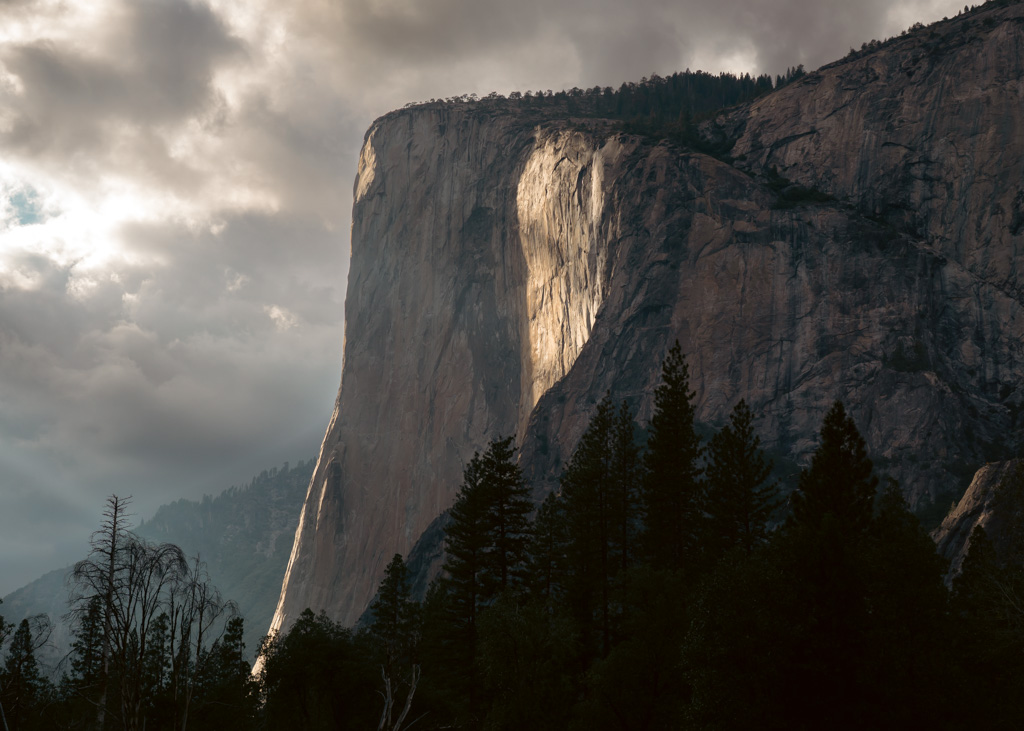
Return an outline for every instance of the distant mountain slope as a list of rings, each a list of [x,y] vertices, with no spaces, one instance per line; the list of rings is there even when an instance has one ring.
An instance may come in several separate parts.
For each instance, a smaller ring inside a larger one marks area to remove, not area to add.
[[[153,518],[140,524],[136,530],[139,535],[153,542],[166,542],[178,545],[190,556],[198,554],[208,565],[211,577],[224,596],[237,602],[246,626],[245,639],[246,647],[251,656],[270,623],[289,556],[301,506],[316,462],[308,459],[291,468],[287,462],[279,469],[264,470],[244,488],[231,487],[216,497],[205,496],[200,502],[182,499],[158,509]]]
[[[245,644],[250,659],[270,623],[287,562],[302,503],[315,463],[311,460],[263,471],[244,487],[231,487],[215,497],[205,496],[199,501],[182,499],[159,508],[152,518],[139,524],[134,532],[151,541],[175,543],[190,556],[198,554],[207,564],[211,577],[224,596],[236,601],[245,620]],[[49,615],[55,626],[49,645],[40,654],[40,661],[52,671],[70,647],[70,630],[62,621],[68,593],[65,578],[70,568],[50,572],[3,598],[0,613],[7,621],[17,622],[24,617],[41,613]],[[87,553],[87,546],[82,546],[82,557]]]

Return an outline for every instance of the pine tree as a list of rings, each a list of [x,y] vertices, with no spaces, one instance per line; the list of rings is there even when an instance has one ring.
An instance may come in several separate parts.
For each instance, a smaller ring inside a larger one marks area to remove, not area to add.
[[[961,613],[975,612],[986,603],[999,579],[1000,568],[994,547],[983,526],[979,524],[972,529],[968,543],[969,550],[962,563],[959,572],[953,582],[954,597]]]
[[[166,612],[161,612],[147,629],[146,643],[141,663],[141,671],[142,679],[140,691],[147,720],[147,725],[153,724],[158,726],[161,721],[174,719],[173,700],[169,692],[170,638],[170,621]]]
[[[821,430],[821,443],[813,456],[810,467],[801,473],[797,490],[792,497],[793,512],[785,533],[789,575],[794,584],[789,591],[801,596],[801,611],[791,622],[804,627],[796,654],[805,658],[792,682],[807,691],[808,701],[800,707],[800,724],[829,713],[841,713],[855,723],[869,727],[870,708],[851,692],[866,664],[867,637],[872,619],[871,574],[864,566],[863,553],[872,521],[873,503],[878,479],[873,473],[862,437],[838,400],[826,415]]]
[[[446,560],[444,569],[456,599],[465,605],[467,619],[475,616],[478,608],[493,601],[499,593],[522,582],[530,527],[527,516],[533,508],[525,482],[515,462],[512,438],[494,440],[483,455],[476,453],[464,471],[464,480],[450,513],[451,520],[446,532]]]
[[[126,567],[122,557],[126,545],[129,541],[128,520],[128,507],[132,498],[113,495],[108,498],[100,529],[93,534],[90,540],[91,551],[88,558],[75,564],[72,574],[72,580],[77,587],[71,598],[72,616],[88,612],[88,606],[95,597],[99,597],[103,622],[102,665],[98,680],[97,699],[95,706],[97,716],[96,727],[104,729],[108,702],[108,692],[112,675],[115,670],[115,644],[119,635],[124,636],[124,628],[118,626],[119,602],[119,591],[127,583],[123,577]]]
[[[245,660],[244,629],[243,617],[232,617],[227,623],[222,637],[215,641],[208,654],[208,659],[197,695],[195,723],[202,728],[215,728],[221,731],[250,729],[254,726],[258,698],[250,673],[250,664]]]
[[[610,649],[615,622],[620,618],[623,606],[620,577],[630,566],[639,520],[638,492],[640,477],[640,463],[633,435],[632,414],[624,403],[615,414],[609,395],[598,404],[596,412],[580,441],[561,480],[561,491],[566,517],[567,553],[566,599],[585,636],[598,635],[601,656],[606,655]]]
[[[486,554],[490,546],[488,506],[485,490],[479,489],[482,477],[480,463],[477,455],[465,469],[463,485],[450,512],[450,524],[446,530],[444,570],[456,612],[467,631],[475,625],[476,617],[483,600],[486,568],[487,563]]]
[[[708,515],[708,537],[706,544],[714,548],[719,556],[734,548],[741,548],[749,557],[755,546],[764,540],[768,520],[776,504],[777,483],[765,484],[773,467],[760,448],[760,438],[753,432],[751,411],[742,399],[734,409],[730,417],[730,423],[714,436],[709,447],[706,474],[706,498],[705,509]]]
[[[702,451],[699,437],[694,428],[694,392],[690,391],[688,366],[677,341],[670,350],[662,366],[662,382],[655,391],[655,410],[648,428],[647,452],[645,458],[646,474],[643,487],[645,518],[644,544],[652,563],[657,568],[684,569],[696,558],[701,525],[700,467],[698,463]]]
[[[395,554],[385,571],[385,576],[378,589],[377,595],[369,608],[374,621],[370,628],[371,634],[378,639],[383,649],[384,659],[384,670],[388,677],[395,678],[401,665],[412,661],[416,637],[417,605],[410,598],[408,570],[400,554]]]
[[[529,496],[529,489],[515,460],[515,449],[513,436],[493,441],[481,458],[480,471],[481,483],[486,491],[489,521],[488,529],[491,537],[491,545],[486,552],[485,592],[490,600],[502,592],[523,584],[530,531],[529,515],[533,510],[533,504]]]
[[[642,523],[640,512],[640,494],[642,478],[642,465],[639,447],[636,442],[634,413],[623,400],[614,420],[610,437],[610,447],[612,459],[611,470],[611,481],[613,510],[617,513],[615,534],[613,538],[614,551],[618,556],[621,571],[625,572],[638,561],[638,537]]]
[[[550,493],[539,508],[534,522],[532,538],[529,549],[529,567],[528,574],[531,580],[531,593],[542,601],[549,604],[561,602],[565,595],[568,560],[567,555],[569,541],[565,503],[558,492]]]
[[[103,625],[102,596],[92,596],[87,603],[85,612],[81,616],[75,629],[70,658],[71,673],[68,680],[78,693],[84,693],[90,698],[98,688],[102,678],[103,666]]]
[[[401,727],[409,712],[419,682],[420,666],[415,655],[417,612],[418,606],[411,601],[407,568],[400,554],[396,554],[388,566],[376,597],[370,608],[373,619],[369,632],[378,640],[383,652],[382,673],[384,706],[382,713],[381,730],[392,731]]]
[[[380,713],[375,679],[379,670],[369,666],[368,657],[351,630],[331,620],[322,612],[316,616],[308,607],[300,615],[287,633],[273,636],[263,643],[260,650],[263,661],[261,683],[265,701],[263,707],[264,727],[271,729],[307,729],[311,731],[338,731],[370,728],[378,722]]]
[[[28,619],[23,619],[14,633],[10,644],[0,677],[0,700],[7,726],[13,731],[30,728],[36,724],[41,713],[41,704],[48,684],[41,675],[36,658],[31,627]]]
[[[872,518],[873,504],[879,480],[873,473],[872,461],[867,457],[865,442],[840,401],[836,401],[826,416],[821,431],[821,443],[813,456],[810,468],[801,472],[797,490],[792,496],[792,525],[813,529],[821,526],[828,515],[839,529],[860,532],[867,528]]]
[[[467,694],[470,716],[476,715],[477,667],[477,624],[480,612],[506,590],[519,587],[524,579],[529,533],[528,515],[532,508],[525,482],[514,460],[513,438],[493,440],[483,455],[476,453],[464,470],[463,482],[450,513],[450,523],[446,531],[446,558],[443,570],[445,578],[444,594],[451,624],[450,649],[467,672]]]
[[[599,636],[602,657],[609,651],[611,638],[611,579],[613,567],[617,566],[611,548],[614,528],[613,499],[611,488],[611,458],[609,442],[613,421],[611,399],[606,396],[598,405],[597,410],[576,448],[561,481],[561,490],[568,519],[567,529],[569,541],[568,554],[567,601],[587,640],[591,639],[596,632]]]
[[[952,607],[957,631],[954,637],[954,656],[961,666],[963,725],[990,728],[1020,728],[1024,722],[1024,709],[1018,690],[1024,680],[1024,617],[1020,597],[1024,595],[1024,579],[1019,568],[1004,562],[985,529],[979,523],[970,533],[969,550],[953,583]]]
[[[868,727],[939,727],[946,721],[941,706],[951,692],[948,681],[951,656],[949,642],[936,642],[936,638],[952,635],[948,614],[948,593],[943,581],[948,565],[937,553],[935,545],[908,507],[897,482],[889,477],[880,493],[876,512],[864,540],[858,545],[857,556],[869,608],[865,634],[861,642],[863,686],[864,710]]]

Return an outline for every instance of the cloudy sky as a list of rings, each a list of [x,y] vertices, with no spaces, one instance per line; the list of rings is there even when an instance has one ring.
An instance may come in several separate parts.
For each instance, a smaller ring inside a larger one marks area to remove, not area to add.
[[[603,86],[689,68],[777,73],[800,62],[812,68],[841,56],[852,46],[957,12],[960,3],[941,0],[273,0],[0,0],[0,597],[46,571],[82,557],[107,494],[133,495],[138,517],[149,517],[159,504],[244,483],[261,469],[314,456],[329,417],[340,375],[352,181],[363,132],[374,117],[411,101],[462,94]]]

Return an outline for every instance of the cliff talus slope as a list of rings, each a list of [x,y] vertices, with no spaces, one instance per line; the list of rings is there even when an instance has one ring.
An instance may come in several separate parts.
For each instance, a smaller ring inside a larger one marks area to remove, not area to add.
[[[395,112],[375,122],[366,137],[356,181],[342,385],[297,531],[274,626],[284,626],[308,605],[350,623],[365,609],[392,554],[407,553],[431,522],[454,501],[464,463],[492,437],[516,433],[522,444],[521,464],[539,494],[551,489],[601,396],[629,399],[645,423],[661,359],[676,338],[689,356],[700,421],[719,425],[740,397],[764,417],[759,426],[775,457],[799,463],[815,448],[821,418],[834,398],[845,399],[881,468],[898,477],[915,506],[963,488],[977,465],[1018,446],[1023,325],[1016,252],[1024,241],[1024,193],[1019,193],[1024,123],[1018,97],[1024,39],[1018,6],[986,13],[992,22],[946,28],[949,39],[920,32],[864,57],[838,64],[716,119],[704,131],[727,154],[722,159],[614,131],[611,124],[565,120],[541,112],[487,105],[426,105]],[[834,197],[825,202],[799,202],[811,188]]]

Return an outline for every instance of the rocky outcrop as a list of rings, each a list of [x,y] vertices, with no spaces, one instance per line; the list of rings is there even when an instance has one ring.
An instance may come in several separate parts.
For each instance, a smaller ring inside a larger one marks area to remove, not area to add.
[[[1003,462],[987,464],[977,471],[966,493],[952,508],[941,524],[932,534],[939,554],[949,562],[949,578],[957,574],[970,548],[970,536],[975,527],[982,527],[991,540],[999,555],[1005,556],[1022,540],[1020,520],[1024,513],[1021,477],[1021,460],[1010,460]]]
[[[798,465],[813,451],[822,415],[837,397],[846,401],[880,467],[899,479],[916,507],[963,489],[977,465],[1016,449],[1023,433],[1018,416],[1024,365],[1019,354],[1024,330],[1016,253],[1024,227],[1024,193],[1019,193],[1024,127],[1017,80],[1024,76],[1022,10],[1015,5],[909,36],[867,56],[834,65],[710,123],[703,131],[725,154],[722,159],[615,132],[609,124],[558,119],[535,112],[500,112],[495,105],[427,105],[394,112],[377,121],[366,135],[356,180],[342,385],[301,516],[273,626],[282,627],[308,606],[351,624],[366,607],[392,554],[407,552],[454,499],[464,463],[493,437],[516,433],[522,445],[520,462],[539,496],[551,488],[603,394],[630,401],[646,422],[661,359],[676,338],[689,356],[700,421],[719,425],[741,397],[760,415],[762,436],[779,461]]]

